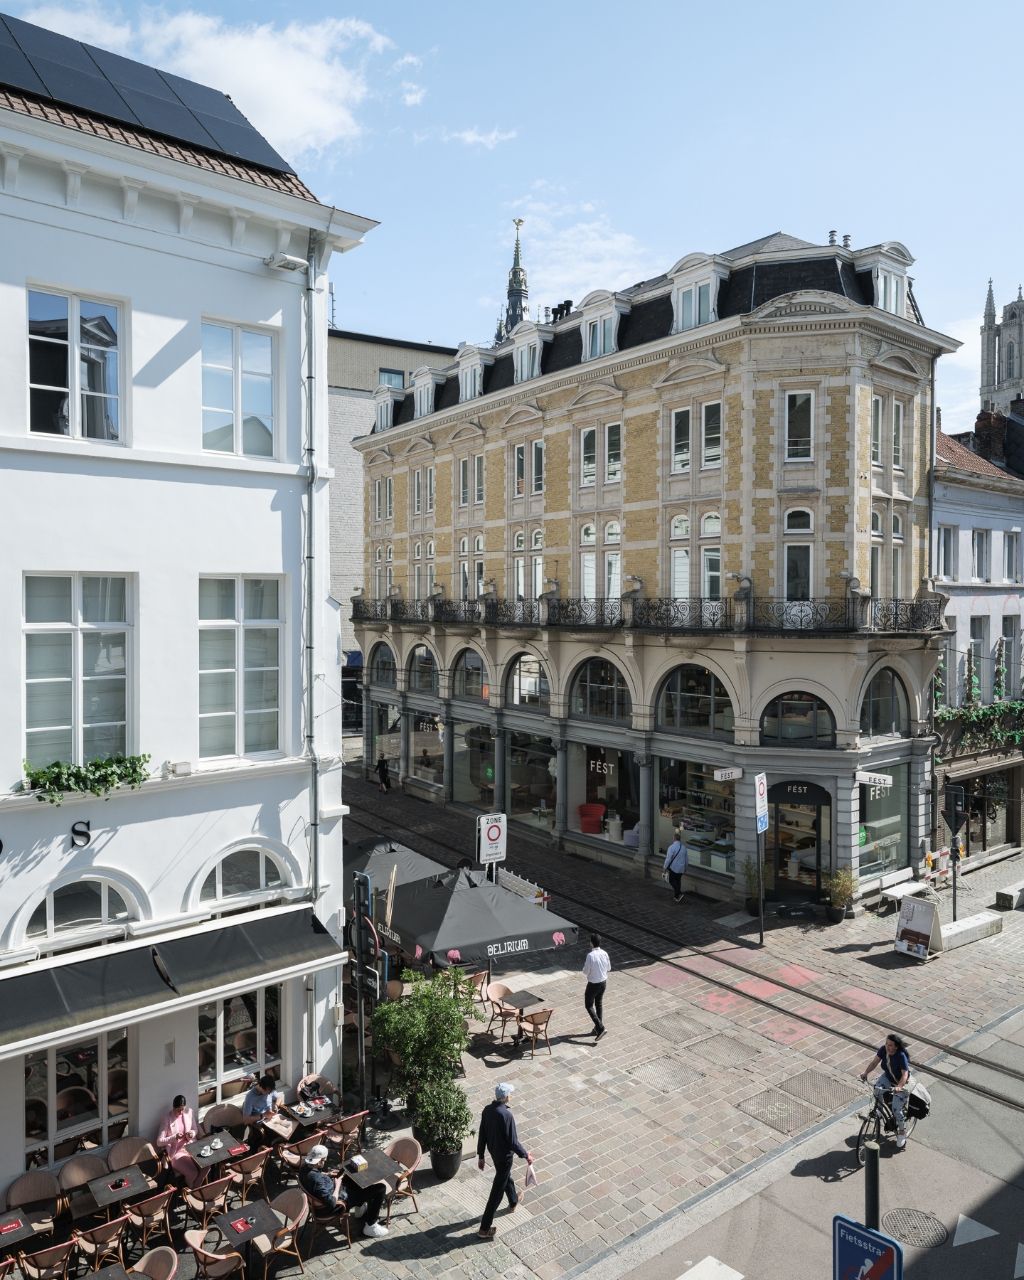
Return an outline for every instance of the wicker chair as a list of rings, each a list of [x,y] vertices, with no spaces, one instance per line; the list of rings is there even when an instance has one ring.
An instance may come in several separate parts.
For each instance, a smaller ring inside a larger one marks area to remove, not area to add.
[[[312,1148],[324,1140],[325,1132],[321,1130],[307,1136],[297,1142],[276,1148],[280,1173],[283,1179],[293,1176],[297,1176],[303,1158]]]
[[[217,1180],[205,1183],[191,1189],[186,1188],[182,1193],[187,1215],[191,1215],[205,1232],[208,1228],[211,1218],[226,1211],[226,1199],[231,1186],[231,1178],[226,1176]]]
[[[240,1158],[225,1165],[225,1171],[231,1182],[230,1195],[237,1197],[240,1203],[244,1203],[254,1187],[262,1196],[266,1196],[265,1179],[266,1165],[272,1153],[270,1147],[258,1150],[251,1154]]]
[[[208,1250],[205,1246],[206,1234],[204,1230],[189,1229],[184,1234],[186,1245],[192,1250],[196,1263],[197,1273],[201,1280],[222,1280],[226,1277],[243,1272],[245,1266],[243,1258],[238,1252],[227,1250],[221,1252]]]
[[[116,1262],[124,1267],[123,1246],[123,1236],[128,1224],[128,1216],[123,1216],[84,1231],[78,1232],[75,1241],[82,1256],[90,1263],[92,1272],[98,1271],[102,1263],[106,1261]]]
[[[327,1129],[325,1136],[328,1143],[338,1148],[339,1157],[343,1160],[351,1153],[361,1152],[363,1145],[362,1140],[363,1128],[370,1111],[365,1110],[345,1116]]]
[[[241,1108],[231,1103],[221,1103],[212,1107],[205,1113],[202,1123],[205,1133],[209,1135],[219,1130],[226,1129],[238,1140],[243,1140],[247,1129],[247,1122],[244,1118]]]
[[[304,1273],[300,1245],[301,1232],[309,1213],[309,1204],[305,1194],[300,1188],[291,1188],[283,1191],[270,1202],[276,1213],[285,1219],[284,1224],[271,1237],[260,1235],[253,1238],[252,1244],[263,1260],[263,1273],[265,1279],[272,1258],[276,1255],[294,1256],[299,1263],[300,1271]]]
[[[109,1171],[115,1172],[133,1165],[138,1165],[151,1184],[153,1190],[156,1190],[156,1176],[165,1169],[164,1159],[151,1142],[138,1136],[126,1136],[113,1143],[107,1154],[107,1167]]]
[[[531,1057],[535,1056],[538,1039],[542,1039],[551,1055],[550,1042],[548,1036],[548,1024],[554,1009],[545,1009],[524,1015],[521,1022],[521,1031],[524,1039],[529,1039],[531,1043]]]
[[[500,1021],[501,1027],[500,1041],[503,1041],[506,1027],[509,1022],[516,1022],[519,1017],[519,1010],[503,1003],[505,996],[511,994],[511,988],[504,983],[492,982],[487,989],[487,998],[490,1003],[491,1009],[490,1019],[486,1031],[490,1032],[492,1026],[496,1021]]]
[[[6,1209],[23,1209],[28,1222],[32,1227],[34,1235],[38,1236],[52,1233],[55,1220],[59,1212],[62,1196],[57,1179],[48,1170],[33,1170],[18,1177],[6,1191]]]
[[[129,1269],[129,1273],[146,1276],[148,1280],[174,1280],[178,1267],[178,1254],[174,1248],[165,1245],[156,1247],[146,1253]]]
[[[338,1091],[336,1086],[326,1077],[317,1071],[301,1077],[296,1086],[296,1096],[301,1102],[305,1094],[309,1096],[321,1096],[331,1100],[337,1097]]]
[[[24,1280],[67,1280],[67,1274],[69,1261],[75,1251],[76,1243],[73,1238],[67,1242],[49,1247],[32,1254],[19,1253],[18,1261]]]
[[[138,1239],[141,1249],[146,1250],[151,1238],[163,1234],[173,1246],[173,1238],[171,1232],[170,1213],[171,1205],[177,1193],[176,1188],[170,1187],[148,1198],[126,1206],[125,1211],[131,1229]]]
[[[347,1205],[342,1201],[338,1201],[334,1209],[329,1208],[326,1204],[306,1194],[309,1208],[308,1221],[310,1225],[309,1245],[311,1254],[319,1232],[334,1226],[344,1231],[349,1250],[352,1246],[351,1227]]]
[[[395,1188],[389,1191],[386,1199],[387,1209],[386,1222],[390,1223],[392,1209],[395,1202],[405,1198],[412,1198],[414,1211],[418,1213],[418,1204],[416,1200],[413,1183],[413,1176],[422,1158],[422,1149],[418,1141],[410,1137],[397,1139],[386,1148],[386,1154],[392,1159],[405,1166],[405,1172],[398,1175]]]
[[[489,974],[486,969],[470,975],[470,980],[473,985],[475,998],[478,999],[480,1004],[486,1007],[487,1001],[487,985]]]
[[[92,1217],[105,1216],[86,1184],[108,1172],[106,1161],[101,1157],[84,1154],[72,1156],[61,1168],[58,1175],[58,1182],[62,1195],[62,1207],[68,1211],[75,1223]]]

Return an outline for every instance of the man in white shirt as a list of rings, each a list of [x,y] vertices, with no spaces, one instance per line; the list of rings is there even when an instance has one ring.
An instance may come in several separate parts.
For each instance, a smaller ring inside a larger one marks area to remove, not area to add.
[[[607,953],[601,946],[600,934],[591,933],[591,948],[586,957],[582,971],[587,979],[585,994],[585,1008],[594,1025],[595,1044],[605,1033],[605,1027],[603,1023],[603,998],[611,965],[610,959]]]

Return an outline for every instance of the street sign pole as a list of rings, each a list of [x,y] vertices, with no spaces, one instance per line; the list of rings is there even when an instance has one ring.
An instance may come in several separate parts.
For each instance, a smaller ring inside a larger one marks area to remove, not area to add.
[[[367,1098],[365,1047],[365,1016],[363,996],[363,972],[366,960],[365,933],[364,922],[370,914],[372,897],[370,877],[366,873],[354,872],[353,877],[354,886],[353,905],[355,915],[353,937],[356,952],[354,980],[357,1009],[357,1063],[361,1109],[366,1110]]]
[[[880,1150],[878,1142],[870,1141],[865,1143],[866,1156],[865,1175],[865,1226],[875,1230],[879,1230],[880,1204],[879,1177],[879,1158]]]
[[[951,832],[950,855],[952,866],[952,907],[953,921],[957,921],[957,888],[958,866],[960,860],[959,833],[967,818],[965,787],[958,785],[946,785],[945,790],[945,803],[943,811],[943,817]]]
[[[759,922],[759,946],[764,947],[764,834],[767,830],[768,824],[767,789],[766,773],[758,773],[755,777],[755,802],[756,824],[757,870]]]

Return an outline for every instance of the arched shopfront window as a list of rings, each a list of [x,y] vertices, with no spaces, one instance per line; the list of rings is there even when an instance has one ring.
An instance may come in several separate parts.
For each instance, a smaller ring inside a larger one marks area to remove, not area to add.
[[[592,719],[608,720],[628,724],[631,719],[631,698],[624,678],[613,664],[602,658],[591,658],[581,666],[574,681],[571,698],[572,714]]]
[[[835,724],[831,711],[821,699],[807,692],[793,691],[784,694],[768,703],[761,717],[760,736],[761,745],[792,747],[830,748],[835,746]]]
[[[259,849],[244,849],[229,853],[207,875],[200,893],[200,901],[205,903],[243,897],[285,887],[285,880],[275,859]]]
[[[512,664],[507,681],[505,702],[508,707],[548,714],[550,709],[550,689],[546,671],[540,660],[529,654],[521,654]]]
[[[438,674],[436,662],[433,654],[427,646],[420,644],[414,647],[410,656],[408,668],[409,690],[415,692],[438,694]]]
[[[388,645],[381,643],[374,647],[370,656],[370,683],[394,688],[396,684],[396,663],[394,653]]]
[[[657,710],[658,728],[684,733],[712,734],[732,739],[734,724],[734,714],[730,699],[723,684],[714,673],[699,665],[688,664],[675,669],[663,684]]]
[[[910,737],[910,721],[907,696],[902,681],[891,668],[883,668],[874,676],[869,685],[862,705],[860,729],[862,734],[869,736],[896,735],[903,737]]]
[[[99,878],[87,878],[48,892],[33,911],[26,928],[26,939],[37,943],[82,930],[98,930],[106,926],[117,926],[138,918],[138,911],[133,903],[130,907],[123,893],[106,880]]]
[[[489,680],[486,666],[482,658],[474,650],[466,649],[458,655],[453,668],[453,696],[457,698],[489,701]]]

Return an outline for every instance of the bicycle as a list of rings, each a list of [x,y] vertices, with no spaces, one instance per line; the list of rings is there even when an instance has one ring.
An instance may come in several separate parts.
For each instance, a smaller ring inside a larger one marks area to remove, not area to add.
[[[863,1119],[857,1140],[857,1162],[862,1165],[866,1163],[866,1143],[871,1140],[881,1145],[883,1135],[892,1135],[895,1139],[897,1132],[897,1121],[891,1105],[892,1101],[892,1089],[885,1089],[880,1096],[872,1090],[871,1099],[872,1105],[867,1115]],[[904,1134],[908,1139],[915,1128],[918,1117],[911,1113],[908,1096],[905,1114]]]

